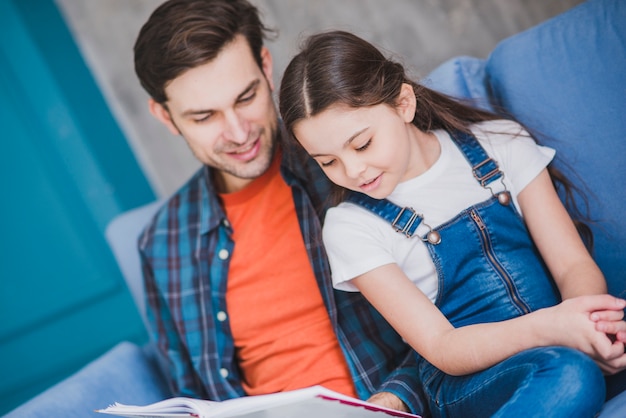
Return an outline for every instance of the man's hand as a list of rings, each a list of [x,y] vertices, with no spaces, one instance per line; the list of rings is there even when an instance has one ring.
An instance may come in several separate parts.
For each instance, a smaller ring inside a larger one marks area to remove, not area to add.
[[[401,400],[395,395],[389,392],[380,392],[371,396],[367,401],[368,402],[384,407],[404,412],[411,412],[402,400]]]

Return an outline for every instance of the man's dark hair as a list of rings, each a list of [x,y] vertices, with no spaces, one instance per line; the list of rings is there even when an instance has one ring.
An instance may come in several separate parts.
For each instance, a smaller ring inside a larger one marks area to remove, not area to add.
[[[261,51],[265,35],[271,31],[261,21],[257,8],[245,0],[169,0],[159,6],[151,15],[140,31],[134,47],[135,70],[142,86],[155,101],[162,104],[168,100],[164,90],[167,84],[186,71],[213,60],[225,46],[238,35],[244,35],[259,66],[261,66]]]

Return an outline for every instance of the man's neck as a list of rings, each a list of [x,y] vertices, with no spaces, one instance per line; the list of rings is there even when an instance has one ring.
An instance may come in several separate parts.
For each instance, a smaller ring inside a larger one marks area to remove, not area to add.
[[[263,183],[267,181],[267,178],[271,177],[273,172],[279,170],[281,156],[282,154],[280,148],[277,146],[271,161],[268,167],[260,176],[250,179],[239,178],[231,175],[227,178],[227,184],[226,184],[223,172],[214,171],[213,176],[213,182],[219,195],[234,194],[239,194],[250,188],[257,183]]]
[[[274,147],[272,159],[266,170],[258,176],[253,178],[246,178],[238,177],[232,174],[216,169],[211,170],[212,174],[212,180],[216,191],[220,194],[235,193],[243,190],[262,177],[265,176],[275,162],[277,157],[281,155],[280,148],[278,145]]]

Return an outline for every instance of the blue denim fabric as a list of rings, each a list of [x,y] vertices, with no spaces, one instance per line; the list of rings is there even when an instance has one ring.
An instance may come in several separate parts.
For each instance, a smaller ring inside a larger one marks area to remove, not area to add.
[[[439,281],[439,289],[436,304],[455,327],[478,323],[507,320],[539,309],[557,304],[560,299],[557,290],[530,237],[522,220],[512,205],[501,205],[495,197],[468,208],[452,220],[436,229],[442,237],[438,245],[426,244],[437,269]]]
[[[500,363],[483,371],[469,375],[456,377],[444,374],[425,361],[422,363],[421,374],[425,379],[426,389],[432,415],[437,417],[593,417],[601,409],[605,396],[605,383],[601,372],[594,362],[586,355],[576,350],[564,347],[542,347],[524,351],[507,359]]]
[[[437,245],[427,244],[439,274],[439,291],[436,304],[455,327],[477,323],[507,320],[559,302],[559,295],[532,242],[521,219],[511,204],[502,206],[495,197],[471,207],[437,230],[441,236],[441,243]],[[601,407],[605,397],[604,381],[600,370],[589,357],[575,350],[562,347],[543,347],[522,352],[484,371],[460,377],[446,375],[422,358],[420,365],[420,372],[433,416],[545,416],[548,410],[551,417],[593,416]]]
[[[440,243],[429,242],[427,235],[420,237],[427,246],[438,273],[438,295],[435,303],[452,324],[457,327],[473,324],[508,320],[542,308],[555,305],[560,301],[559,293],[532,240],[521,217],[509,200],[503,203],[495,196],[468,208],[449,221],[433,229],[440,235]],[[553,417],[592,416],[600,410],[605,398],[605,383],[601,371],[589,357],[573,349],[561,347],[541,347],[522,352],[484,371],[464,376],[450,376],[439,370],[418,355],[420,376],[433,416],[452,416],[549,416]],[[475,138],[469,135],[457,133],[453,138],[474,170],[474,175],[484,188],[501,176],[496,162],[491,160]],[[351,195],[350,200],[367,208],[390,222],[402,233],[415,229],[410,225],[399,224],[398,215],[403,209],[386,200],[378,201],[363,195]],[[403,210],[415,213],[411,207]]]

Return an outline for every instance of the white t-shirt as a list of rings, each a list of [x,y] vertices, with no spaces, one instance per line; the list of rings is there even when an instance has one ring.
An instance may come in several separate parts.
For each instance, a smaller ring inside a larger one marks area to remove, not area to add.
[[[399,184],[387,199],[398,205],[411,207],[425,218],[413,237],[409,238],[393,229],[390,223],[366,209],[352,203],[344,202],[328,211],[323,230],[323,236],[331,267],[334,287],[341,290],[358,291],[349,281],[358,276],[381,266],[396,263],[415,284],[434,302],[437,294],[437,274],[428,250],[420,238],[429,230],[425,224],[435,227],[451,219],[469,206],[486,200],[492,196],[490,191],[482,187],[473,176],[470,164],[445,130],[434,131],[442,149],[438,160],[423,174]],[[517,123],[503,120],[479,123],[473,126],[472,131],[491,158],[495,159],[504,175],[504,181],[518,210],[517,196],[549,163],[556,153],[553,149],[537,145]],[[488,185],[496,192],[505,189],[499,179]]]

